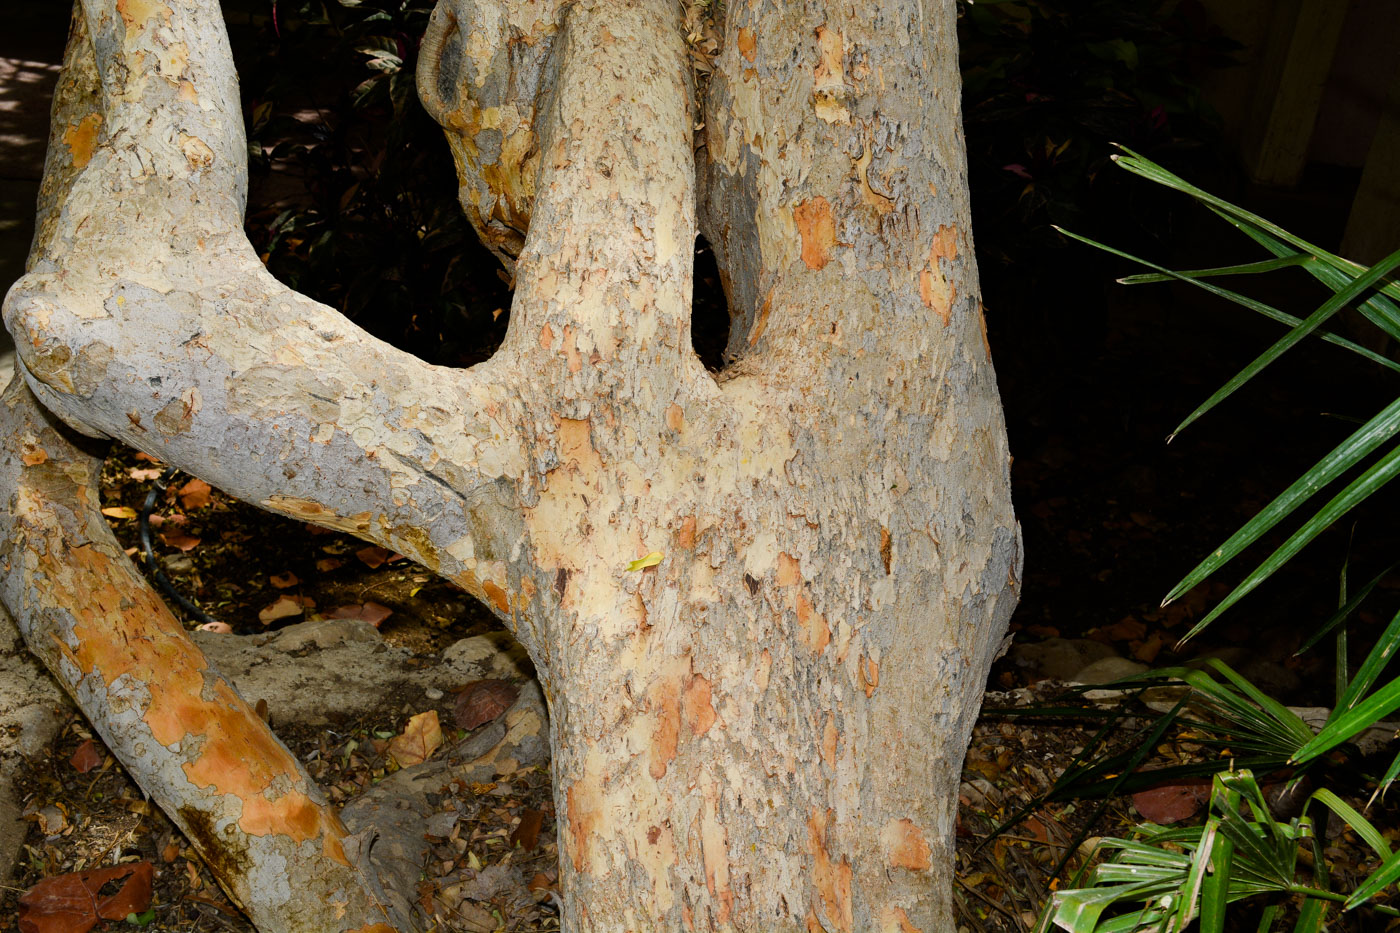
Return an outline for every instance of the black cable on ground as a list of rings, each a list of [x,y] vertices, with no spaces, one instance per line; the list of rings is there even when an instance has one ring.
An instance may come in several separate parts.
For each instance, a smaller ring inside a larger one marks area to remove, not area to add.
[[[139,516],[139,535],[143,559],[147,568],[163,590],[191,615],[200,622],[206,624],[219,621],[206,613],[178,591],[164,573],[156,557],[150,540],[149,518],[155,506],[158,495],[164,492],[177,469],[169,466],[159,476],[148,493]]]

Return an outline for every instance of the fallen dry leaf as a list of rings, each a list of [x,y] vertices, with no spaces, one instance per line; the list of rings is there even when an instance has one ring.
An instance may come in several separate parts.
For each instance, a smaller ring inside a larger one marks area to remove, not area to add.
[[[300,582],[298,577],[293,573],[289,571],[283,573],[270,575],[269,581],[274,588],[281,589],[287,589],[295,585]]]
[[[506,711],[518,697],[519,687],[509,681],[496,679],[476,681],[467,685],[458,696],[454,705],[454,720],[460,728],[470,730],[494,719]]]
[[[103,758],[103,754],[98,748],[94,740],[88,739],[81,744],[70,759],[70,764],[80,773],[86,773],[101,765]]]
[[[111,518],[124,519],[128,520],[137,518],[138,514],[136,510],[125,506],[104,508],[100,511],[103,515]]]
[[[311,601],[303,598],[287,595],[282,595],[258,612],[258,618],[265,625],[278,620],[302,614],[309,603],[315,605]]]
[[[321,572],[329,572],[338,568],[344,564],[344,561],[338,558],[330,557],[317,559],[316,566],[317,570]]]
[[[209,484],[198,478],[193,478],[181,487],[177,493],[183,507],[188,510],[196,509],[208,506],[211,501],[211,488]]]
[[[200,544],[202,539],[198,537],[189,535],[179,531],[172,531],[168,532],[161,532],[159,536],[165,545],[176,548],[182,552],[188,552]]]
[[[390,741],[388,751],[402,769],[424,762],[442,744],[443,738],[436,710],[429,710],[411,717],[405,727],[403,733]]]
[[[512,845],[517,845],[525,851],[530,851],[536,847],[543,822],[544,813],[538,809],[528,808],[521,813],[520,822],[511,834],[510,841]]]
[[[129,475],[131,479],[142,482],[154,481],[160,477],[162,470],[158,468],[148,468],[132,467],[129,471]]]
[[[142,913],[149,907],[152,891],[153,868],[150,862],[142,861],[108,868],[58,875],[43,879],[19,898],[19,928],[22,933],[87,933],[101,920],[124,920],[128,914]],[[100,893],[104,886],[120,881],[122,885],[116,892],[104,897]]]
[[[1144,818],[1159,825],[1169,825],[1193,816],[1204,806],[1210,795],[1211,787],[1210,782],[1198,781],[1194,783],[1169,784],[1143,790],[1132,795],[1132,804]]]
[[[367,622],[376,627],[393,614],[393,610],[375,602],[370,601],[362,604],[351,604],[337,607],[329,611],[326,617],[334,619],[349,619]]]
[[[390,553],[387,549],[377,546],[368,546],[355,552],[355,556],[370,569],[376,569],[386,563],[390,557]]]

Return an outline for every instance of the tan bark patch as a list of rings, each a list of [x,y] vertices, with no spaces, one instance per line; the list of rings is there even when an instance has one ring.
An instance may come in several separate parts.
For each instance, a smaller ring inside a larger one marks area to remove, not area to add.
[[[711,686],[709,680],[702,675],[696,674],[689,679],[685,688],[682,707],[685,723],[691,735],[698,737],[703,735],[713,726],[717,717],[712,702]]]
[[[181,132],[179,138],[179,145],[191,170],[198,171],[207,168],[214,163],[214,154],[209,145],[197,137],[191,136]]]
[[[890,533],[887,527],[882,526],[880,530],[880,552],[884,570],[887,575],[891,574],[892,558],[892,541]]]
[[[553,342],[554,334],[551,325],[546,322],[541,329],[539,335],[539,344],[542,349],[547,350],[550,348]]]
[[[733,896],[729,883],[729,863],[727,851],[727,833],[717,818],[717,789],[712,783],[705,786],[701,836],[707,888],[712,897],[717,898],[720,903],[717,919],[721,927],[728,924],[733,904]]]
[[[836,243],[835,223],[829,202],[824,197],[818,196],[798,204],[794,209],[794,218],[802,241],[801,259],[810,270],[820,270],[830,261],[830,251]]]
[[[824,26],[817,28],[819,51],[819,60],[814,70],[813,94],[815,111],[818,117],[828,123],[849,123],[849,113],[841,102],[846,95],[843,40],[842,33]]]
[[[151,17],[158,15],[165,19],[168,24],[172,15],[172,9],[157,0],[117,0],[117,10],[124,20],[128,37],[135,31],[143,27]]]
[[[581,872],[587,871],[590,860],[589,840],[601,816],[602,810],[602,798],[598,778],[589,769],[590,762],[586,762],[583,775],[566,791],[566,807],[568,822],[568,833],[566,839],[566,849],[575,870]]]
[[[808,833],[808,853],[812,857],[811,870],[811,882],[821,903],[826,921],[835,924],[837,929],[848,932],[853,929],[852,869],[848,858],[843,855],[839,861],[834,861],[826,849],[826,830],[833,811],[812,807],[807,823]]]
[[[773,292],[771,288],[757,313],[748,338],[748,343],[751,347],[756,344],[766,329],[771,311]]]
[[[950,323],[953,302],[956,296],[956,288],[943,270],[943,260],[953,261],[957,255],[957,228],[952,225],[941,225],[933,240],[925,267],[919,274],[920,297],[926,307],[933,308],[940,316],[945,327]]]
[[[903,868],[918,871],[927,871],[931,864],[931,850],[922,831],[908,817],[887,823],[881,833],[881,841],[889,865],[893,868]]]
[[[801,582],[800,561],[784,552],[778,554],[778,568],[776,576],[777,586],[787,587],[796,585]]]
[[[317,502],[305,499],[281,495],[274,495],[260,502],[265,508],[306,522],[355,534],[363,534],[369,531],[372,516],[367,511],[348,516],[341,516]]]
[[[676,431],[680,431],[684,424],[684,412],[680,405],[673,403],[666,410],[666,423],[669,430]]]
[[[878,217],[892,212],[895,208],[895,200],[877,192],[870,186],[868,176],[869,167],[873,160],[869,139],[864,142],[864,151],[861,157],[853,163],[861,186],[861,194],[862,202],[875,214],[878,223]]]
[[[83,118],[78,124],[70,126],[64,131],[63,142],[69,148],[74,168],[82,168],[89,162],[95,150],[103,120],[101,113],[92,113]]]
[[[839,737],[833,713],[828,712],[824,724],[821,748],[821,758],[828,766],[835,767],[837,745]]]

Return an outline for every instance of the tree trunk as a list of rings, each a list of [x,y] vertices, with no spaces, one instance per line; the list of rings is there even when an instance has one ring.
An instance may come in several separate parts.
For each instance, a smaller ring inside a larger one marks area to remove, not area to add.
[[[888,0],[876,6],[727,3],[723,48],[698,112],[675,0],[441,3],[423,45],[419,91],[453,145],[466,212],[518,283],[506,342],[491,361],[463,372],[430,366],[377,341],[269,277],[240,233],[245,166],[232,63],[212,4],[83,0],[58,103],[32,267],[4,305],[28,384],[43,405],[84,434],[121,439],[270,510],[351,532],[414,557],[491,605],[531,653],[549,698],[566,930],[950,930],[950,867],[958,774],[988,666],[1015,601],[1021,554],[1009,500],[1008,459],[971,256],[951,2]],[[248,814],[305,777],[279,758],[276,782],[213,783],[199,763],[262,725],[217,685],[218,713],[153,688],[173,666],[216,685],[182,646],[178,662],[127,647],[143,638],[183,641],[152,602],[118,601],[112,618],[133,628],[125,642],[83,621],[81,584],[58,568],[81,562],[100,533],[90,475],[48,466],[71,459],[48,431],[43,462],[13,440],[0,483],[29,506],[6,527],[6,605],[121,758],[153,758],[134,773],[169,812],[184,806],[255,838],[246,859],[223,859],[214,833],[210,861],[266,931],[408,927],[333,854],[338,824],[308,788],[304,816],[257,823]],[[690,306],[696,217],[720,260],[732,317],[727,369],[713,378],[691,350]],[[341,919],[310,921],[258,890],[263,846],[277,845],[285,862],[350,892]],[[258,762],[278,757],[270,738],[254,740]]]

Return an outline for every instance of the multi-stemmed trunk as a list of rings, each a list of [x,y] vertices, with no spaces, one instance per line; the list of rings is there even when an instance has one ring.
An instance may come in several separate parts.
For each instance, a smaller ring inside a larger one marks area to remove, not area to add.
[[[376,340],[268,276],[240,232],[246,167],[233,70],[217,9],[207,0],[82,0],[58,97],[34,256],[4,308],[27,382],[6,397],[4,600],[30,641],[137,779],[179,822],[262,930],[409,929],[366,873],[361,851],[259,720],[211,670],[126,563],[96,514],[94,462],[33,401],[88,436],[121,439],[278,513],[353,532],[409,555],[483,599],[531,652],[549,699],[566,930],[949,930],[952,828],[958,773],[986,670],[1015,600],[1020,556],[1007,485],[1008,459],[971,256],[951,3],[726,4],[723,47],[698,111],[675,0],[521,4],[443,0],[424,43],[419,91],[454,147],[467,215],[512,269],[517,286],[507,341],[489,362],[462,372],[427,365]],[[692,245],[699,227],[715,248],[732,310],[727,369],[711,376],[691,350]]]

